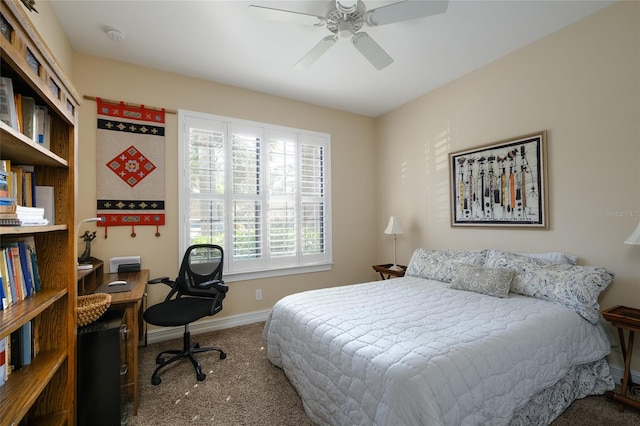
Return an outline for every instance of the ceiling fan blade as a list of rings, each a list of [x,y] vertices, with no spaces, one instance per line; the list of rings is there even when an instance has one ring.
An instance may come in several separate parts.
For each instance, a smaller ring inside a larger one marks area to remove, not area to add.
[[[393,60],[386,52],[383,48],[378,45],[366,32],[359,32],[353,36],[352,41],[354,45],[376,69],[381,70],[391,64]]]
[[[324,24],[326,20],[324,17],[315,15],[301,13],[287,10],[270,8],[261,6],[251,5],[249,7],[249,13],[255,16],[272,20],[282,21],[290,23],[309,25],[316,26],[320,26]]]
[[[337,39],[336,35],[332,35],[324,38],[311,49],[295,66],[296,69],[303,69],[307,68],[311,65],[327,51],[331,47],[336,43]]]
[[[370,10],[366,14],[365,19],[368,24],[372,26],[376,26],[399,22],[443,13],[448,9],[448,0],[407,0]]]

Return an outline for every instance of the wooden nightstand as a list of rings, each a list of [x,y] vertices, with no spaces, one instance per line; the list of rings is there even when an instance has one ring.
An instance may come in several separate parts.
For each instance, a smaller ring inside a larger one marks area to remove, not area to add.
[[[402,265],[398,265],[403,269],[399,270],[394,270],[388,269],[394,264],[382,264],[380,265],[372,265],[373,269],[380,274],[382,280],[388,279],[392,277],[403,277],[407,268],[407,267]],[[386,273],[386,278],[384,277]]]
[[[618,333],[624,364],[624,370],[622,384],[620,393],[610,392],[607,395],[614,400],[640,410],[640,401],[632,399],[627,396],[627,391],[631,388],[638,388],[637,384],[633,383],[630,372],[632,353],[634,341],[634,335],[636,331],[640,331],[640,309],[631,308],[623,306],[616,306],[601,312],[603,317],[618,329]],[[628,340],[625,342],[624,330],[628,330]]]

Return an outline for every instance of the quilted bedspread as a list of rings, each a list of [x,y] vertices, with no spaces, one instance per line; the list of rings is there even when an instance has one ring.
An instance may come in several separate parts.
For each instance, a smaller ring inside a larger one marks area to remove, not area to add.
[[[555,383],[566,374],[571,366],[599,360],[610,352],[610,343],[602,325],[593,325],[568,308],[538,299],[512,294],[503,299],[449,288],[445,283],[412,277],[310,291],[285,297],[273,307],[264,329],[269,361],[282,368],[297,391],[311,420],[319,425],[506,425],[515,411],[526,404],[532,396]]]

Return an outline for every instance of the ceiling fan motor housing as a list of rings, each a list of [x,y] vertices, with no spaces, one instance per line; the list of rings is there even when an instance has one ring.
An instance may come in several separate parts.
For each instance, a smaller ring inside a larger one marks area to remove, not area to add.
[[[366,7],[362,1],[358,0],[357,6],[353,12],[347,13],[338,8],[335,1],[329,2],[328,9],[326,16],[326,25],[329,31],[342,37],[347,37],[352,35],[356,32],[360,30],[365,23],[365,19]]]

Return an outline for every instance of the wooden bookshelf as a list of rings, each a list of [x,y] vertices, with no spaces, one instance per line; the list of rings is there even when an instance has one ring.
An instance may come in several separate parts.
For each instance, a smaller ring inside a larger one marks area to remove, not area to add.
[[[76,258],[77,254],[75,218],[77,147],[77,110],[80,98],[31,22],[18,0],[2,0],[0,4],[1,22],[0,44],[1,60],[0,74],[12,80],[14,93],[34,98],[37,104],[46,106],[51,116],[49,150],[5,123],[0,123],[0,158],[10,160],[12,164],[35,165],[36,184],[55,187],[55,225],[32,227],[0,227],[0,239],[33,236],[35,240],[40,278],[41,291],[0,311],[0,338],[5,338],[31,320],[37,351],[30,364],[10,373],[5,383],[0,388],[0,425],[29,424],[73,425],[75,421],[76,313],[77,284]]]

